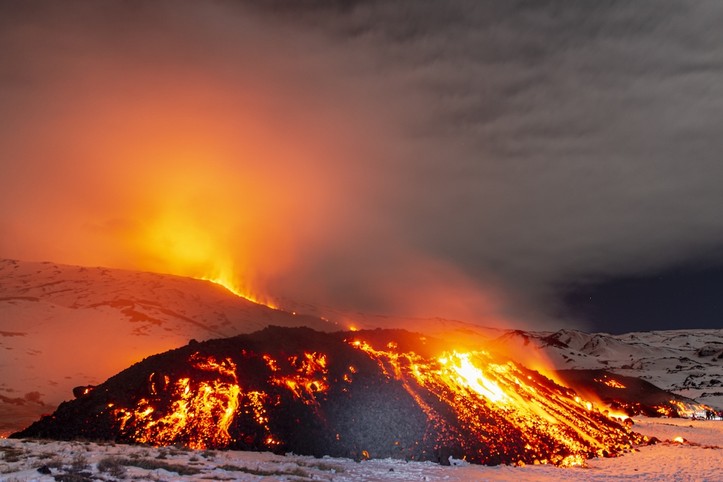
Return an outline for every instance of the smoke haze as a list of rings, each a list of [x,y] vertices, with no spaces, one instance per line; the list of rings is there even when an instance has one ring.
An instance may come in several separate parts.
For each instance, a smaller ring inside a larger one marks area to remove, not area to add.
[[[476,322],[548,327],[568,321],[556,318],[558,287],[586,279],[645,272],[697,258],[717,262],[723,231],[719,120],[723,117],[723,7],[715,2],[611,2],[594,7],[557,2],[296,2],[72,2],[7,2],[0,7],[0,112],[0,257],[149,270],[198,277],[227,278],[254,296],[299,300],[344,310],[468,319]]]

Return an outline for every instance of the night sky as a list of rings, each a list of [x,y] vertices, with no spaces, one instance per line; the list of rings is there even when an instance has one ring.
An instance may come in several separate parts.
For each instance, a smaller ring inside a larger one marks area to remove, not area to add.
[[[723,317],[723,300],[720,293],[723,288],[723,269],[719,266],[700,266],[689,264],[669,268],[652,274],[619,276],[594,283],[578,285],[564,292],[561,318],[584,319],[596,330],[614,333],[624,333],[632,331],[641,331],[692,328],[704,328],[721,329]]]
[[[166,1],[148,2],[0,1],[0,257],[148,270],[198,277],[223,277],[246,289],[280,300],[291,299],[345,311],[445,317],[536,329],[568,327],[611,332],[681,328],[721,328],[723,317],[723,160],[723,3],[715,1],[394,1]]]

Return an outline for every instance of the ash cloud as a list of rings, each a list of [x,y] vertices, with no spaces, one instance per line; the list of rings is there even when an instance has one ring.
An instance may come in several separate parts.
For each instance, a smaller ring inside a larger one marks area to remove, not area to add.
[[[556,326],[558,287],[585,280],[647,272],[696,258],[717,263],[723,232],[719,121],[723,116],[722,7],[715,2],[608,2],[591,7],[560,2],[303,2],[276,1],[262,4],[171,2],[107,4],[35,2],[3,6],[1,40],[7,48],[0,65],[0,184],[1,256],[194,273],[216,257],[240,271],[245,279],[278,296],[349,310],[452,317],[543,327]]]

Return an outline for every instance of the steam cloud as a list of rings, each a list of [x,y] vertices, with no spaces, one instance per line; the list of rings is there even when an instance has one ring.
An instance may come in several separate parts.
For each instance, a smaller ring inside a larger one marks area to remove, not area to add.
[[[215,276],[231,270],[237,282],[267,294],[350,310],[434,316],[550,327],[556,323],[556,288],[578,280],[652,270],[696,257],[713,259],[723,239],[722,138],[718,126],[723,114],[723,7],[717,3],[614,2],[596,7],[558,2],[414,1],[394,2],[248,2],[20,2],[0,5],[0,112],[0,256],[153,270],[193,276]]]

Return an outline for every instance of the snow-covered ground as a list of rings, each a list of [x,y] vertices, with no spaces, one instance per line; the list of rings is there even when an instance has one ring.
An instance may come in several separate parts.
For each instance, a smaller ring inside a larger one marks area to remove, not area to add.
[[[0,439],[0,481],[103,480],[107,481],[126,480],[182,481],[201,480],[224,480],[255,481],[259,480],[384,481],[510,481],[618,481],[622,480],[715,482],[723,480],[723,421],[676,419],[637,419],[635,427],[640,432],[661,439],[659,444],[642,447],[622,457],[590,460],[586,468],[559,468],[551,466],[505,466],[491,467],[470,465],[460,461],[457,466],[442,466],[427,462],[409,462],[387,459],[356,462],[348,459],[316,458],[292,455],[281,456],[268,453],[221,451],[193,451],[181,448],[157,448],[84,442],[58,442]],[[684,443],[672,441],[677,437],[683,437]]]

